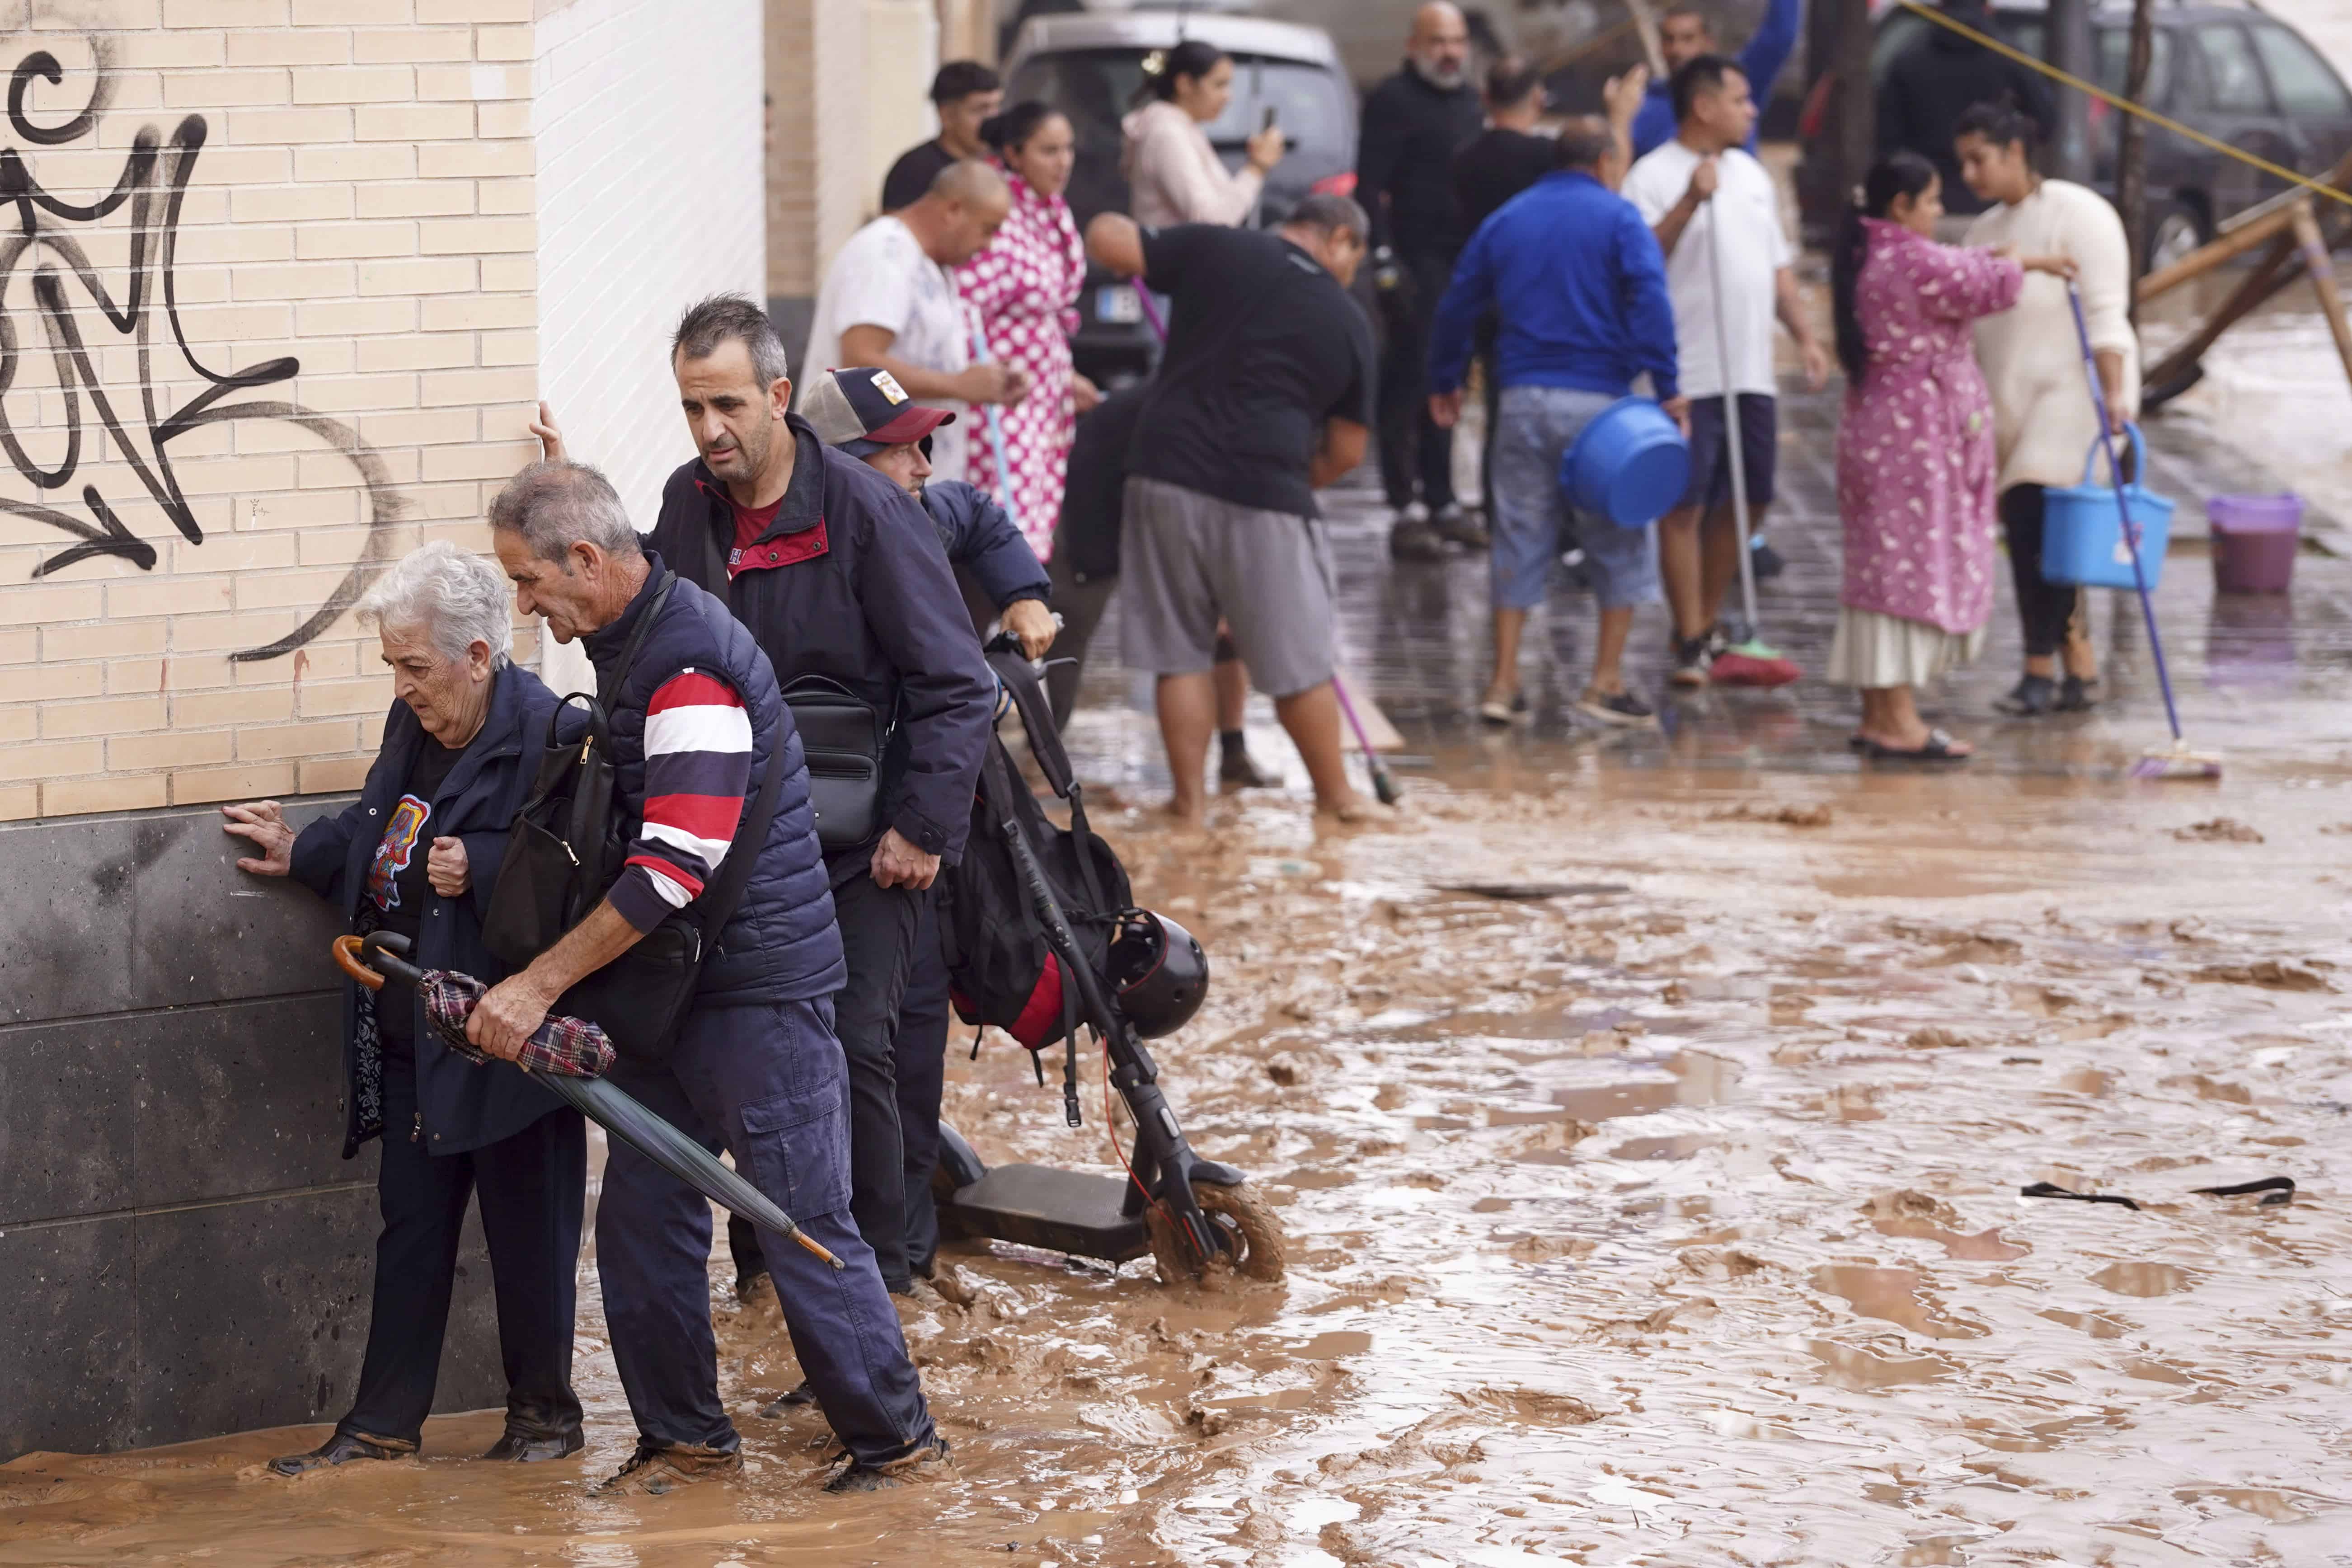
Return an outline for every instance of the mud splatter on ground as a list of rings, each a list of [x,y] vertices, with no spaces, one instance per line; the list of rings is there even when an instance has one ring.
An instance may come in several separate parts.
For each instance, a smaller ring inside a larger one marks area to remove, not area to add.
[[[1475,789],[1417,779],[1412,817],[1396,831],[1319,836],[1295,803],[1222,804],[1207,836],[1167,831],[1139,812],[1111,824],[1142,890],[1205,937],[1218,970],[1211,1007],[1162,1057],[1202,1150],[1255,1172],[1290,1234],[1286,1283],[1170,1293],[1141,1262],[1116,1271],[1008,1247],[958,1248],[949,1291],[909,1312],[909,1331],[958,1465],[951,1479],[861,1500],[817,1496],[827,1444],[814,1415],[764,1422],[755,1409],[794,1379],[788,1351],[714,1283],[729,1390],[751,1461],[742,1483],[621,1506],[583,1496],[629,1443],[591,1290],[580,1345],[592,1446],[581,1461],[519,1470],[463,1463],[496,1435],[493,1415],[436,1419],[422,1462],[285,1483],[256,1473],[260,1459],[317,1440],[311,1428],[100,1458],[31,1456],[0,1470],[0,1563],[723,1565],[795,1562],[1097,1564],[1700,1562],[2330,1561],[2352,1528],[2352,1235],[2340,1197],[2352,1157],[2352,1029],[2333,992],[2347,952],[2337,893],[2283,909],[2272,890],[2352,860],[2303,794],[2259,780],[2234,787],[2228,810],[2264,833],[2222,856],[2165,837],[2184,805],[2158,789],[2055,792],[2031,781],[1931,779],[1890,797],[1846,788],[1824,826],[1783,826],[1834,793],[1814,780],[1732,789],[1702,773],[1580,778],[1575,755],[1535,749],[1515,783]],[[950,1114],[987,1154],[1114,1170],[1090,1081],[1088,1129],[1073,1134],[1013,1046],[952,1059]],[[2189,1190],[2275,1173],[2300,1184],[2285,1207]],[[2018,1198],[2034,1181],[2135,1196],[2141,1210]],[[1468,880],[1622,889],[1513,900],[1441,889]]]

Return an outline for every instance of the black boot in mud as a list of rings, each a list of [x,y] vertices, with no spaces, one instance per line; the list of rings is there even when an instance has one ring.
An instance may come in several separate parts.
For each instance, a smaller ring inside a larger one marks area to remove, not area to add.
[[[900,1458],[873,1467],[854,1458],[826,1481],[823,1490],[832,1495],[876,1491],[914,1481],[933,1479],[950,1464],[950,1446],[945,1438],[935,1436],[930,1441]]]
[[[1274,787],[1282,782],[1280,777],[1260,768],[1247,751],[1245,738],[1241,732],[1221,732],[1219,781],[1223,787],[1236,789]]]
[[[691,1445],[656,1446],[641,1441],[632,1458],[614,1476],[591,1489],[590,1496],[607,1499],[636,1495],[661,1496],[688,1486],[741,1472],[740,1452]]]
[[[268,1462],[268,1469],[278,1475],[290,1477],[360,1460],[394,1460],[413,1456],[417,1450],[417,1444],[399,1439],[381,1438],[339,1430],[319,1447],[307,1453],[276,1458]]]
[[[1997,711],[2011,717],[2040,717],[2052,711],[2058,702],[2058,686],[2052,678],[2029,674],[2023,677],[2010,693],[1993,703]]]
[[[478,1458],[488,1461],[530,1463],[562,1459],[579,1452],[584,1445],[583,1434],[577,1426],[567,1430],[523,1429],[509,1426],[497,1442]]]
[[[763,1419],[783,1419],[797,1409],[814,1405],[816,1402],[816,1397],[809,1382],[804,1379],[782,1394],[761,1408],[759,1413]]]

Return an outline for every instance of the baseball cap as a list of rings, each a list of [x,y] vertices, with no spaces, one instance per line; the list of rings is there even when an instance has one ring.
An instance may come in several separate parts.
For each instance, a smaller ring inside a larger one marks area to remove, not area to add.
[[[805,397],[801,412],[824,443],[859,458],[893,446],[919,441],[957,416],[952,412],[916,403],[888,371],[872,367],[848,367],[819,374]]]

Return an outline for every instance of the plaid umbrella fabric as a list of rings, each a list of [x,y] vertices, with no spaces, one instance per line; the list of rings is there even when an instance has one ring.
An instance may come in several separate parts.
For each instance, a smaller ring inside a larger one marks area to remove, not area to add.
[[[518,1065],[528,1070],[583,1079],[600,1077],[614,1064],[615,1052],[601,1027],[582,1018],[551,1016],[526,1043]],[[424,973],[420,988],[428,1022],[443,1045],[479,1064],[493,1060],[467,1039],[467,1021],[488,987],[473,977],[455,972],[431,969]]]

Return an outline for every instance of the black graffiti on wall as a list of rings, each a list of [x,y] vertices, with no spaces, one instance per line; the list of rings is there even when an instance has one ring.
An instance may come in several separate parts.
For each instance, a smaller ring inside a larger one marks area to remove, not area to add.
[[[209,131],[204,116],[190,113],[165,138],[153,123],[140,128],[111,190],[91,201],[75,202],[42,185],[37,166],[41,149],[92,148],[115,88],[105,38],[89,39],[95,61],[88,96],[69,118],[39,115],[27,102],[39,83],[63,87],[67,72],[47,48],[29,49],[7,79],[7,144],[0,147],[0,215],[14,207],[17,230],[0,241],[0,456],[44,498],[79,487],[81,516],[53,503],[0,494],[0,510],[54,528],[75,542],[38,563],[34,577],[50,576],[93,558],[112,556],[152,572],[160,557],[153,544],[125,525],[116,506],[84,472],[110,445],[172,527],[193,546],[205,537],[173,467],[172,442],[206,426],[274,420],[303,428],[348,460],[367,499],[369,531],[359,558],[323,605],[284,637],[230,656],[240,662],[281,657],[312,640],[352,605],[387,551],[389,526],[404,505],[383,461],[352,426],[280,397],[257,395],[297,377],[300,361],[287,355],[240,369],[215,372],[194,353],[182,324],[176,265],[183,205]],[[36,325],[53,370],[61,417],[42,423],[64,430],[63,452],[47,464],[29,452],[8,412]],[[129,258],[116,290],[83,243],[102,223],[127,208]],[[136,385],[110,387],[100,371],[104,349],[135,344]],[[166,387],[194,379],[202,387],[174,405],[165,403]]]

